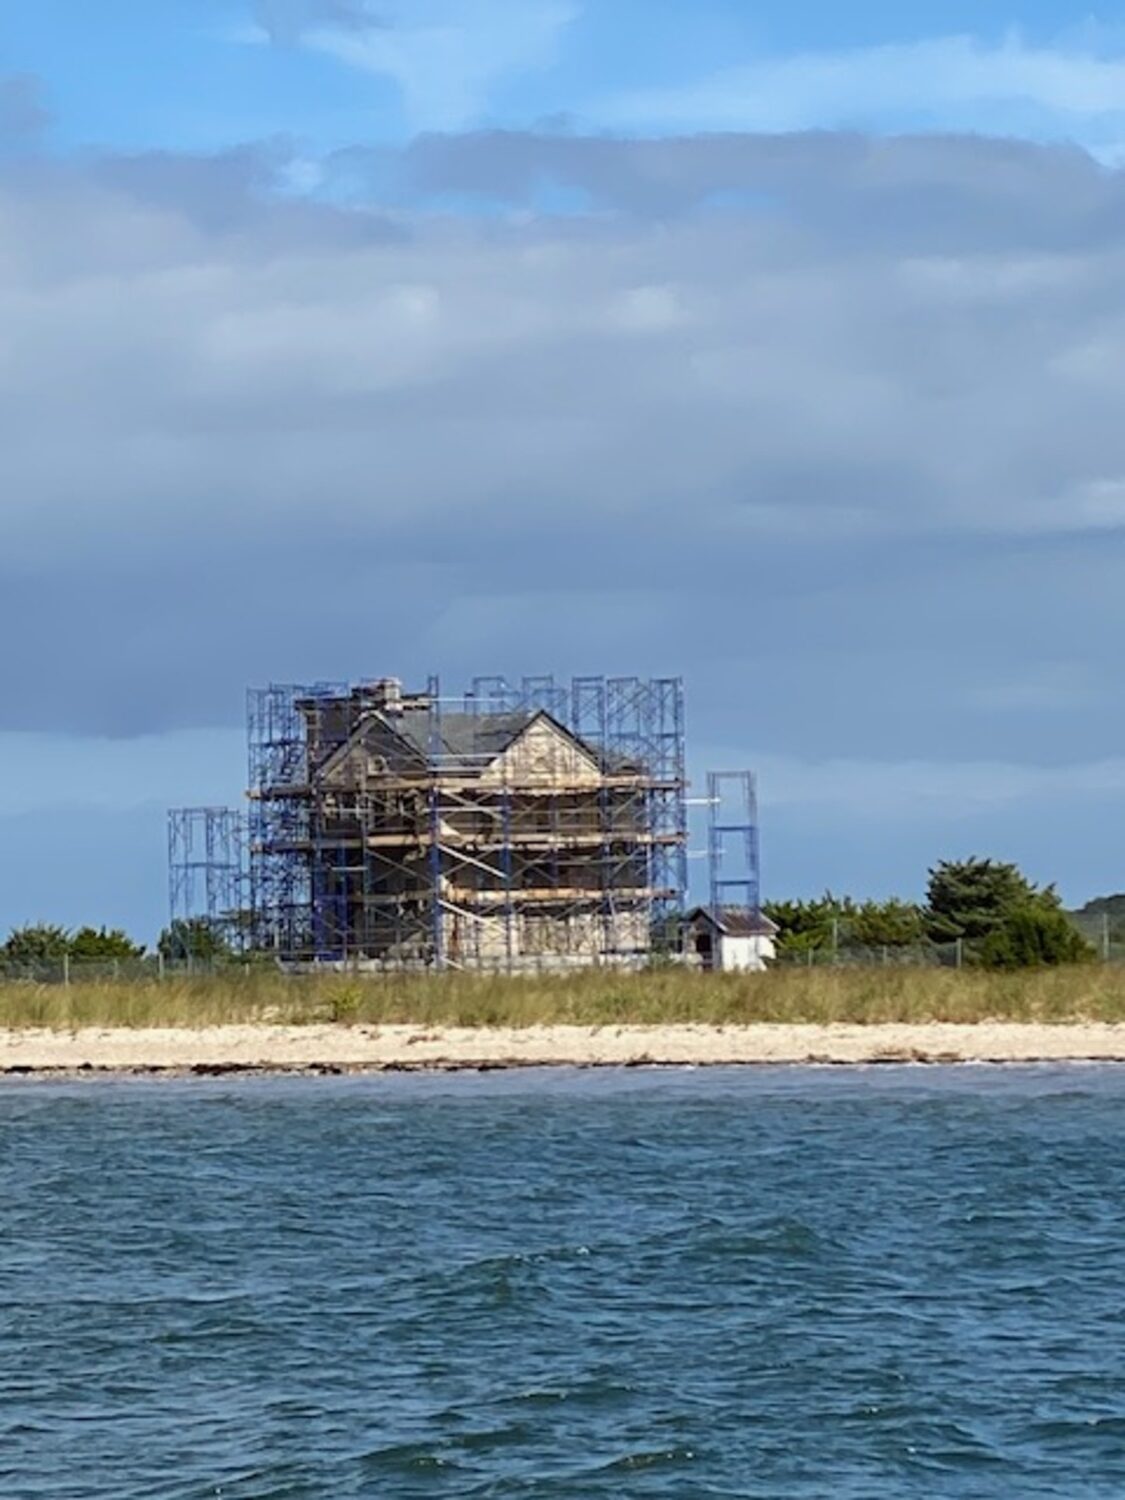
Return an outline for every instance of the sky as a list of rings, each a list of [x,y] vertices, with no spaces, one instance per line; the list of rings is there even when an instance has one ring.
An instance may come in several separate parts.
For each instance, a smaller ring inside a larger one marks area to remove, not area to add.
[[[43,0],[0,9],[0,641],[0,929],[31,919],[118,924],[151,941],[167,916],[165,809],[238,802],[245,778],[244,688],[269,681],[541,673],[684,675],[693,772],[755,766],[761,782],[765,894],[921,895],[930,864],[974,853],[1012,859],[1075,903],[1124,886],[1125,697],[1118,692],[1125,603],[1125,26],[1118,8],[1077,9],[1054,0],[856,0],[203,0]]]

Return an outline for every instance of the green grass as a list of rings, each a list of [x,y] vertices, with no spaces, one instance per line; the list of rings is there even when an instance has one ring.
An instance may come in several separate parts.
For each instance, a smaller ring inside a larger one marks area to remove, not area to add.
[[[91,982],[64,987],[19,983],[0,984],[0,1027],[70,1029],[82,1027],[195,1027],[253,1022],[491,1026],[655,1024],[685,1022],[712,1024],[836,1022],[1125,1021],[1125,968],[1088,965],[1074,968],[1011,974],[919,969],[825,970],[784,969],[766,975],[716,976],[661,970],[635,975],[589,972],[557,977],[410,976],[287,978],[273,972],[133,983]]]

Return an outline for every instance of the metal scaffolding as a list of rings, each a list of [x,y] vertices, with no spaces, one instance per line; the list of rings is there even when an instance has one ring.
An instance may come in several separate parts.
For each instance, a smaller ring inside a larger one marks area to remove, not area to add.
[[[173,932],[193,922],[206,921],[213,934],[232,947],[242,947],[246,923],[248,854],[246,817],[238,810],[221,807],[198,807],[171,811],[168,816],[169,900]]]
[[[247,914],[238,928],[249,945],[293,963],[353,963],[374,968],[563,968],[590,964],[635,965],[646,960],[683,907],[686,893],[686,789],[683,685],[679,679],[579,678],[567,685],[545,676],[510,682],[481,676],[461,695],[445,696],[436,677],[419,693],[404,693],[397,680],[259,688],[248,695],[249,812],[205,810],[171,815],[173,914],[228,922],[226,902]],[[209,828],[214,840],[216,868],[206,853]]]
[[[710,911],[717,922],[730,910],[759,914],[761,901],[759,833],[756,778],[750,770],[731,772],[712,772],[708,775]]]

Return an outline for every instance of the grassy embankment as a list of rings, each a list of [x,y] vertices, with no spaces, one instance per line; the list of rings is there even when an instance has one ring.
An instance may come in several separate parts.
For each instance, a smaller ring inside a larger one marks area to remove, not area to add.
[[[13,983],[0,985],[0,1028],[185,1027],[254,1023],[302,1025],[315,1023],[486,1026],[665,1024],[980,1022],[990,1020],[1046,1022],[1125,1021],[1125,967],[1091,966],[1010,974],[939,970],[779,970],[763,976],[703,976],[669,970],[633,975],[587,972],[565,977],[479,978],[462,975],[355,979],[341,975],[298,980],[264,972],[158,983],[77,983],[68,987]]]

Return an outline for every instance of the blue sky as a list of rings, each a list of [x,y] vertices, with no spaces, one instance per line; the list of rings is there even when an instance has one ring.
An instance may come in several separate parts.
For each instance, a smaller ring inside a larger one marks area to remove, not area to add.
[[[1115,828],[1125,784],[1117,641],[1125,628],[1125,426],[1120,420],[1125,318],[1125,23],[1118,14],[1029,0],[854,5],[594,0],[42,0],[0,11],[0,414],[7,474],[0,514],[0,614],[8,691],[0,722],[0,926],[37,917],[122,923],[151,939],[164,917],[164,807],[239,797],[243,686],[273,678],[676,671],[688,678],[694,767],[754,763],[761,769],[769,892],[917,893],[933,859],[979,851],[1016,858],[1075,900],[1125,885]]]
[[[1116,146],[1125,112],[1125,22],[1044,0],[942,0],[909,5],[753,4],[730,0],[666,0],[409,0],[329,5],[313,0],[161,0],[109,0],[80,8],[68,0],[40,0],[35,7],[8,7],[0,20],[0,51],[10,72],[32,73],[44,81],[54,144],[72,148],[218,150],[240,141],[283,136],[314,155],[359,144],[400,143],[417,130],[503,126],[526,129],[546,120],[581,130],[795,129],[817,127],[1000,129],[1039,138],[1077,138],[1099,149]]]

